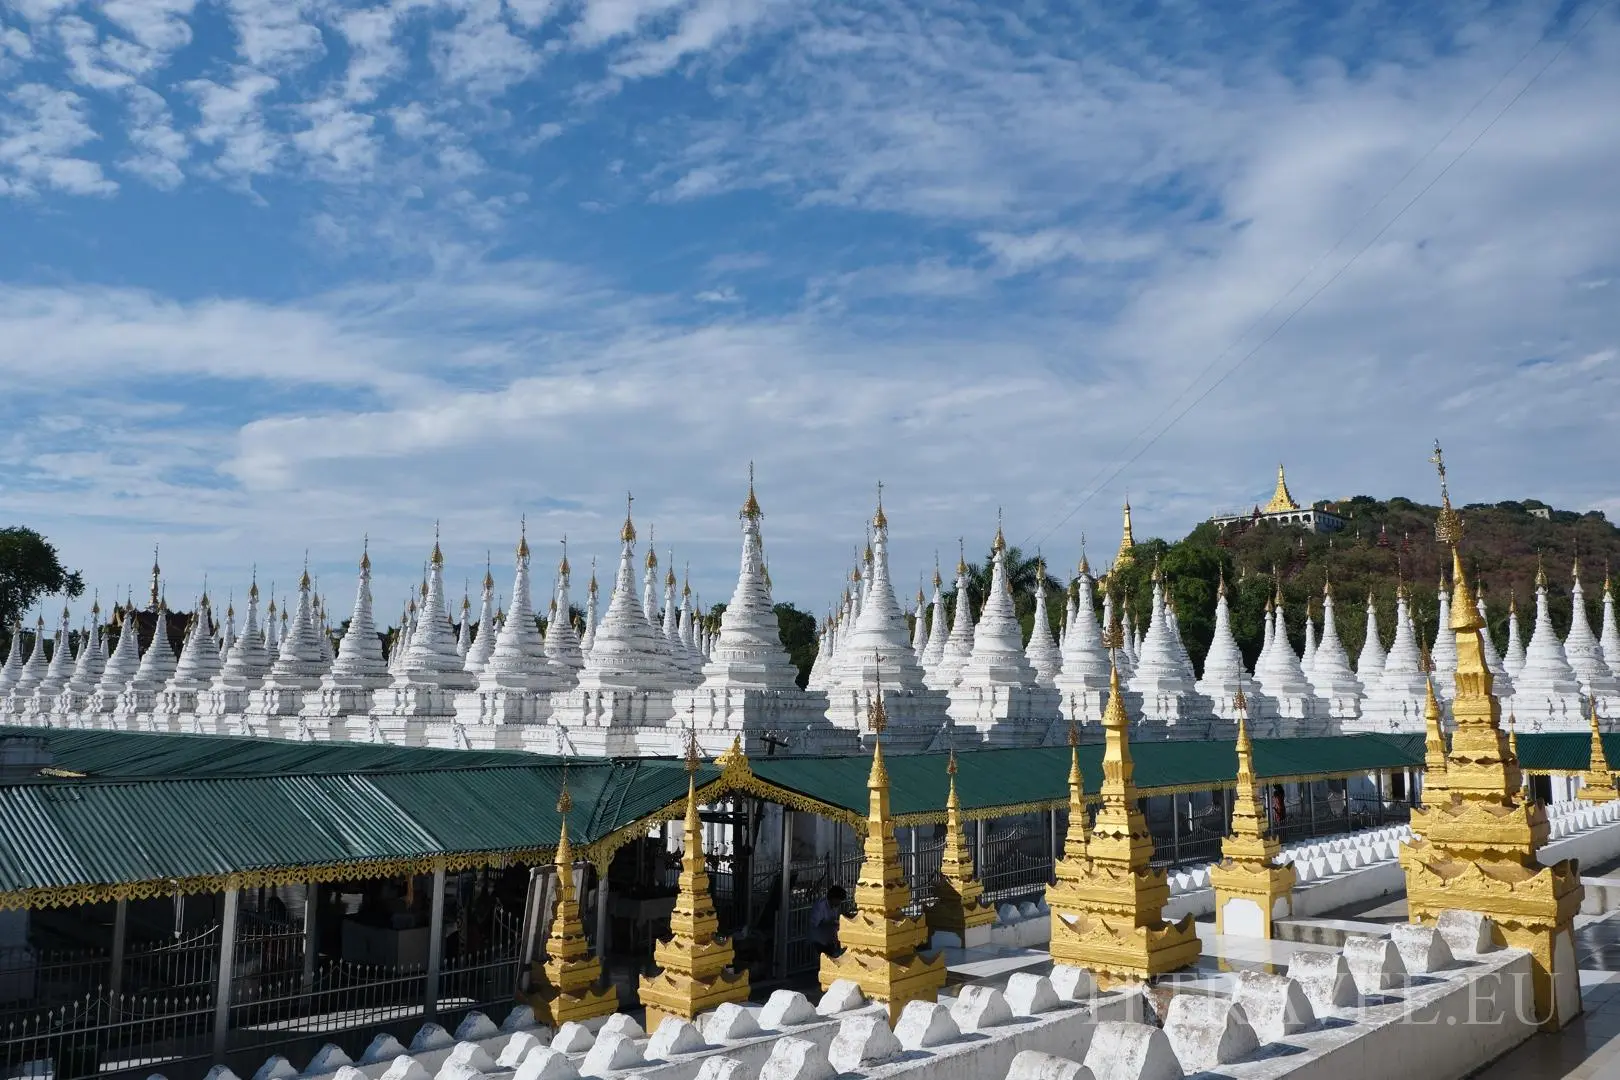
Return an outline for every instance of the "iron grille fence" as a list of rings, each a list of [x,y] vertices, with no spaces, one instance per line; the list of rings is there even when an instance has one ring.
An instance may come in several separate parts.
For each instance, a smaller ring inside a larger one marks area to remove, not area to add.
[[[25,1017],[11,1019],[0,1032],[0,1066],[7,1076],[49,1076],[54,1080],[78,1080],[91,1076],[144,1075],[160,1070],[177,1076],[189,1062],[203,1069],[210,1056],[209,1033],[212,1027],[213,1003],[211,996],[113,994],[100,987],[77,1001]]]

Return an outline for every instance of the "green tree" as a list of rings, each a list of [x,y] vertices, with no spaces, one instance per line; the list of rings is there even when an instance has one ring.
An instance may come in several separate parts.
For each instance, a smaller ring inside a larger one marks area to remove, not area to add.
[[[82,595],[84,585],[80,572],[65,570],[54,546],[44,536],[27,527],[13,526],[0,529],[0,625],[8,636],[13,622],[20,619],[43,596],[59,593],[71,598]]]
[[[813,615],[797,608],[791,603],[783,602],[775,604],[773,609],[778,617],[780,638],[798,672],[796,681],[801,688],[805,686],[818,650],[817,621]]]

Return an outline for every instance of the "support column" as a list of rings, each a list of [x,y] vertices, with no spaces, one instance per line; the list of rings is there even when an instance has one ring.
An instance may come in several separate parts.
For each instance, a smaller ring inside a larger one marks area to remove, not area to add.
[[[319,949],[318,923],[320,892],[318,884],[311,882],[306,884],[306,893],[304,913],[304,949],[302,975],[302,986],[307,991],[313,988],[317,956]]]
[[[430,1021],[436,1017],[439,994],[442,959],[446,872],[442,862],[434,869],[431,897],[430,928],[424,1006],[425,1016]]]
[[[228,1047],[232,983],[234,979],[234,965],[240,890],[231,887],[224,892],[223,913],[221,919],[220,955],[217,967],[213,1029],[213,1057],[216,1064],[223,1064]]]
[[[786,977],[788,964],[788,936],[790,928],[792,844],[793,838],[792,811],[785,806],[781,810],[781,868],[775,949],[778,977]]]
[[[1179,816],[1179,809],[1177,803],[1177,794],[1171,793],[1170,799],[1172,822],[1172,866],[1179,866],[1181,862],[1179,848],[1180,839]]]
[[[116,1015],[121,1008],[120,1001],[122,995],[127,931],[127,899],[120,899],[116,901],[112,935],[112,944],[108,985],[112,1011]]]
[[[974,862],[976,875],[982,883],[985,879],[985,864],[984,853],[986,826],[986,819],[981,818],[976,821],[976,832]]]
[[[1055,868],[1060,856],[1060,852],[1058,836],[1057,809],[1048,811],[1048,843],[1049,855],[1052,869],[1047,878],[1049,884],[1055,880]]]
[[[596,953],[604,974],[608,974],[609,896],[607,868],[595,867],[597,886],[595,920],[596,924]]]

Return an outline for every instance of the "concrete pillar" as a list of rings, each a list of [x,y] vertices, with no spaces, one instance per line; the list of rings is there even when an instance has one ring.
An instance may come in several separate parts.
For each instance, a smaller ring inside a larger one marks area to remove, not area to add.
[[[315,977],[316,959],[319,949],[318,923],[320,894],[318,885],[310,881],[305,888],[306,892],[304,910],[304,950],[302,976],[302,985],[306,992],[312,989]]]
[[[1177,803],[1177,795],[1173,792],[1170,796],[1170,803],[1172,822],[1172,865],[1180,865],[1179,843],[1180,839],[1179,816],[1179,809]]]
[[[791,902],[791,876],[793,829],[793,811],[784,806],[781,815],[781,879],[779,885],[779,896],[775,952],[779,977],[786,977],[788,964],[788,937],[790,925],[789,918]]]
[[[424,993],[424,1010],[426,1018],[430,1021],[436,1017],[442,964],[446,871],[441,863],[434,869],[431,897],[430,932],[429,936],[426,981]]]
[[[114,1009],[118,1009],[118,1000],[122,994],[127,932],[127,899],[116,900],[112,935],[111,955],[108,987]]]
[[[595,869],[597,880],[596,911],[596,951],[604,973],[607,974],[607,952],[609,928],[609,900],[608,877],[606,868],[599,867]]]
[[[220,956],[217,968],[213,1030],[213,1058],[216,1064],[223,1064],[228,1047],[228,1040],[240,889],[229,889],[224,892],[223,912],[221,920]]]

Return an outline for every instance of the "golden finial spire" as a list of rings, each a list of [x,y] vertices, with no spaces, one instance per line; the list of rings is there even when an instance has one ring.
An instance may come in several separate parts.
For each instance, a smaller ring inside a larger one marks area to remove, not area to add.
[[[1080,538],[1081,548],[1081,556],[1078,567],[1078,572],[1079,576],[1090,576],[1090,569],[1086,552],[1086,536],[1083,531]]]
[[[655,532],[655,526],[649,523],[649,537],[648,548],[645,560],[645,567],[648,569],[656,569],[658,565],[658,561],[656,557]]]
[[[435,524],[435,539],[434,546],[430,561],[433,566],[443,566],[444,559],[440,545],[440,523],[436,519]]]
[[[997,515],[997,528],[992,547],[992,551],[996,553],[1005,553],[1007,546],[1003,532],[1002,508],[998,506]]]
[[[362,571],[369,572],[371,568],[371,562],[369,558],[369,534],[363,535],[363,553],[359,566]]]
[[[621,530],[620,539],[622,544],[633,544],[636,539],[636,531],[633,523],[631,511],[633,506],[634,493],[627,493],[627,511],[625,520]]]
[[[965,577],[969,571],[965,559],[965,539],[959,536],[959,561],[957,567],[957,572],[959,576]]]
[[[1545,570],[1543,553],[1538,549],[1537,554],[1537,565],[1535,577],[1535,583],[1538,587],[1545,588],[1548,582]]]
[[[874,529],[887,530],[888,524],[882,501],[882,495],[883,485],[882,481],[877,481],[877,489],[876,508],[872,524]]]
[[[755,470],[754,463],[750,460],[749,467],[748,494],[740,513],[741,518],[756,521],[762,517],[762,512],[755,493]]]

